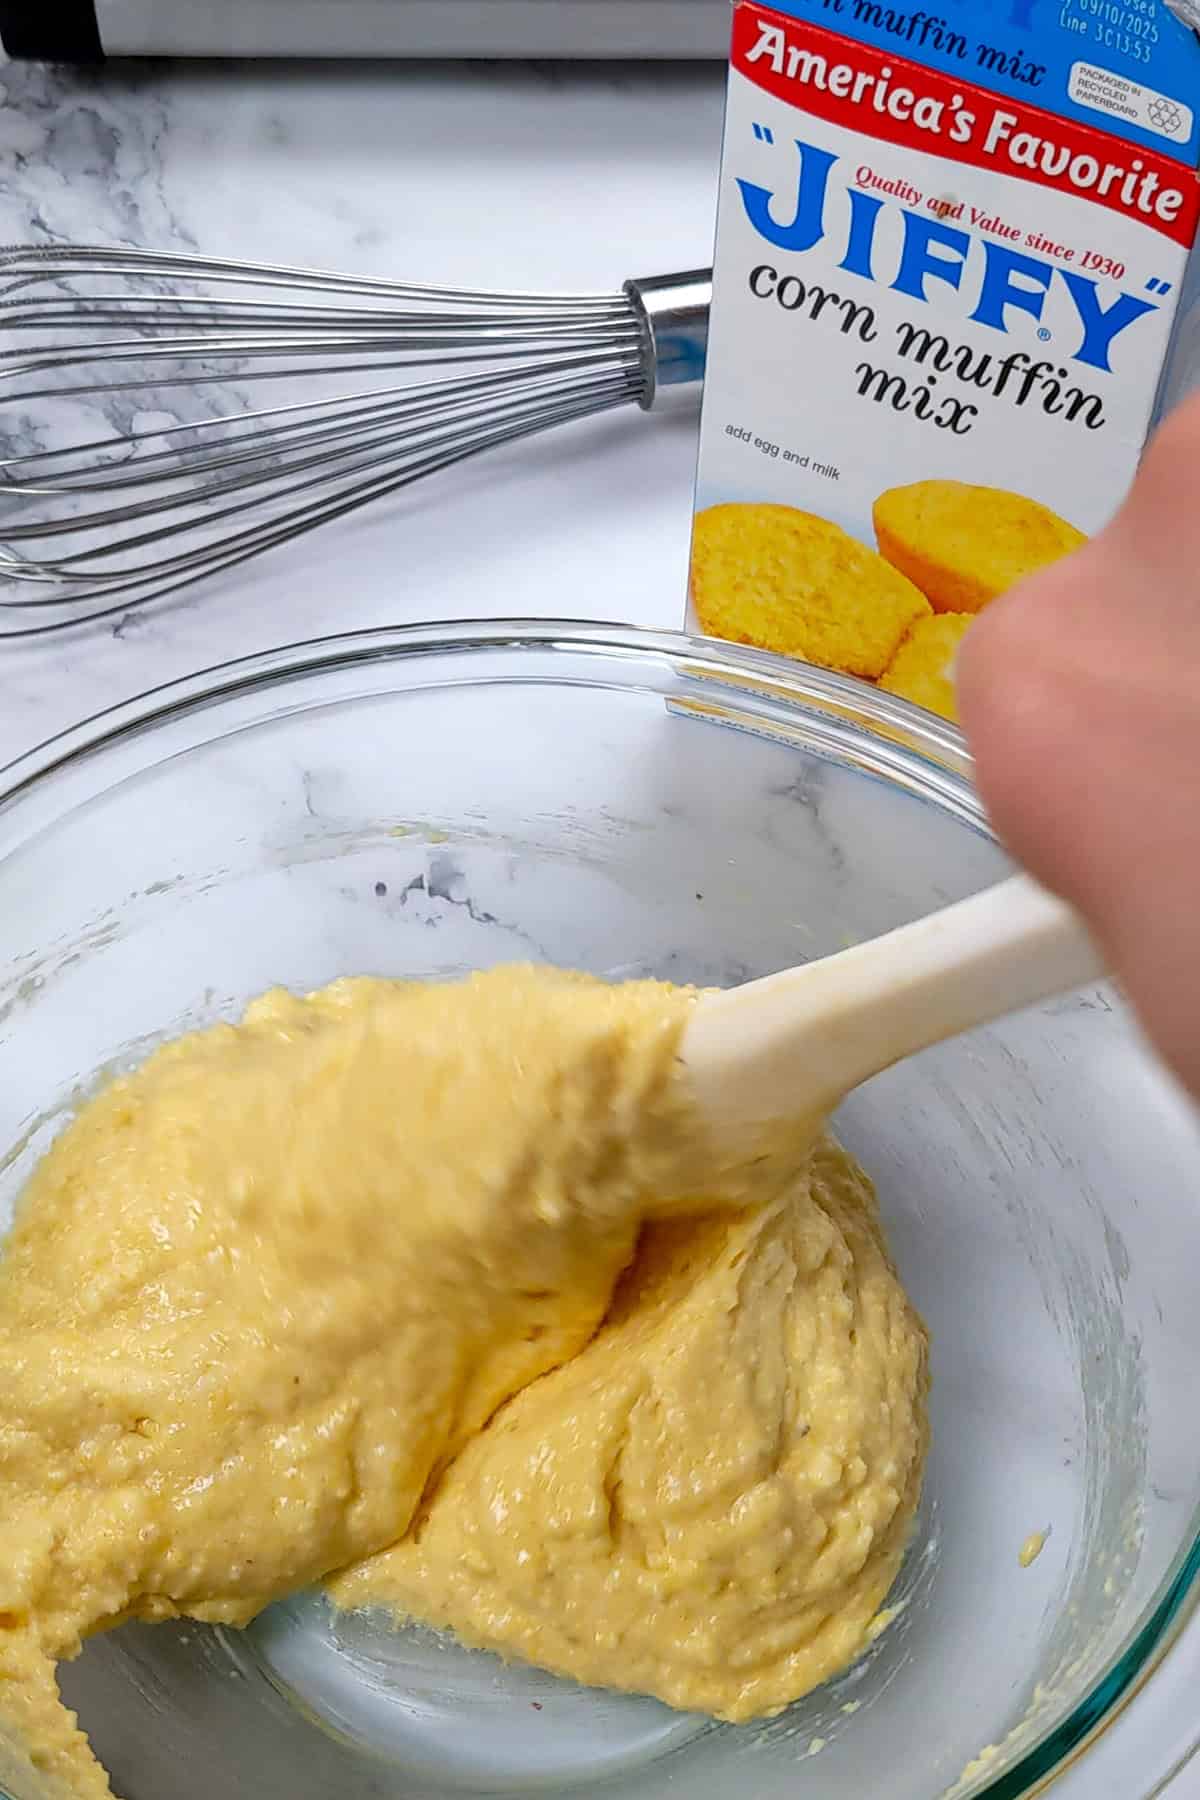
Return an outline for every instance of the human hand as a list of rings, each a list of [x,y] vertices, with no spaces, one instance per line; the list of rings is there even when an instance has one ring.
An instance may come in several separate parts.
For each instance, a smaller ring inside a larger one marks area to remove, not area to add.
[[[979,786],[996,828],[1012,852],[1038,879],[1072,903],[1088,922],[1154,1043],[1196,1097],[1200,1098],[1200,395],[1179,409],[1155,435],[1126,504],[1110,526],[1079,551],[989,606],[968,633],[958,659],[958,709],[976,760]]]

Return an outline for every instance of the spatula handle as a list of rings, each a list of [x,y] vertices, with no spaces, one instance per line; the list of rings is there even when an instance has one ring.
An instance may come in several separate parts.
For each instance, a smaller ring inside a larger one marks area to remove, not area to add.
[[[1078,916],[1028,877],[1021,875],[868,942],[812,964],[753,982],[700,1004],[687,1031],[683,1055],[703,1087],[702,1103],[730,1123],[788,1117],[802,1095],[804,1113],[824,1114],[858,1084],[906,1056],[970,1028],[1103,976],[1105,963]]]

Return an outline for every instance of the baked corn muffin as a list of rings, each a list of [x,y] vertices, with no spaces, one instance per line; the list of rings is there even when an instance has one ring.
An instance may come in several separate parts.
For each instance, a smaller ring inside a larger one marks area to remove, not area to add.
[[[943,613],[917,620],[878,683],[880,688],[909,700],[956,723],[958,719],[954,673],[954,663],[958,648],[975,615],[970,613]]]
[[[850,674],[876,679],[886,670],[913,622],[931,612],[928,601],[905,576],[833,522],[786,505],[725,503],[701,511],[695,518],[690,581],[693,605],[701,631],[714,636],[778,652]]]
[[[937,613],[974,613],[1025,578],[1083,545],[1086,535],[1035,500],[1006,490],[947,480],[928,480],[884,491],[875,502],[873,518],[880,554],[924,593]]]

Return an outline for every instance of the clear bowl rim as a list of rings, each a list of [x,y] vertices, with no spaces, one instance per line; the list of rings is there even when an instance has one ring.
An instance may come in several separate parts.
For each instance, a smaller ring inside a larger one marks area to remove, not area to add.
[[[963,733],[934,714],[856,679],[768,652],[679,632],[598,621],[513,617],[386,626],[304,639],[209,666],[97,711],[0,766],[0,816],[10,812],[33,787],[135,733],[141,735],[169,720],[243,693],[358,665],[442,654],[527,650],[667,659],[687,675],[709,679],[735,692],[755,691],[777,705],[823,714],[845,746],[868,746],[878,773],[901,772],[996,841],[971,780],[973,764]],[[1159,1666],[1200,1604],[1200,1494],[1190,1544],[1186,1540],[1112,1665],[1074,1704],[1070,1713],[1006,1771],[976,1793],[976,1800],[1027,1800],[1070,1766],[1113,1724]],[[1200,1750],[1200,1727],[1183,1755],[1173,1758],[1173,1776]],[[1143,1800],[1163,1792],[1159,1780],[1148,1776]]]
[[[844,720],[850,733],[861,733],[865,727],[883,727],[896,734],[897,742],[946,774],[975,821],[986,830],[985,814],[970,784],[972,761],[962,733],[953,725],[922,708],[856,679],[765,651],[678,632],[616,623],[515,617],[384,626],[300,640],[200,668],[86,715],[0,766],[0,805],[8,806],[30,782],[107,746],[128,731],[140,732],[169,717],[231,697],[233,693],[351,665],[424,655],[505,649],[572,650],[667,656],[684,662],[694,674],[719,678],[723,673],[742,685],[749,679],[785,701],[805,701]]]

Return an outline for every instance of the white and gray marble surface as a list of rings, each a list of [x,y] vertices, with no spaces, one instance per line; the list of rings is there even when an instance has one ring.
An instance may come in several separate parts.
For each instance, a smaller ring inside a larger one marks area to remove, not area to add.
[[[0,66],[0,242],[117,241],[472,285],[616,288],[625,276],[706,263],[711,245],[724,73],[712,66],[136,67],[74,72]],[[696,416],[645,417],[631,411],[607,416],[441,477],[400,504],[317,534],[232,577],[122,619],[0,650],[0,765],[81,717],[181,674],[283,642],[358,627],[427,619],[520,614],[607,618],[673,626],[682,618]],[[1200,1671],[1200,1629],[1174,1655],[1173,1696],[1157,1681],[1062,1785],[1064,1800],[1142,1792],[1138,1769],[1158,1769],[1165,1740],[1185,1737],[1177,1696]],[[1169,1800],[1200,1800],[1200,1770],[1171,1783]]]

